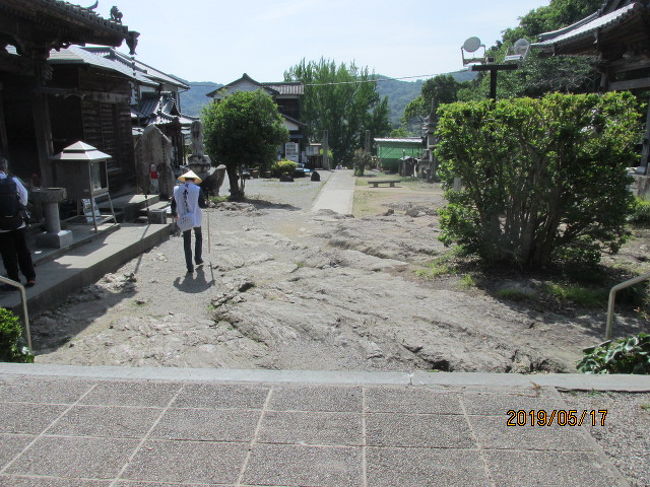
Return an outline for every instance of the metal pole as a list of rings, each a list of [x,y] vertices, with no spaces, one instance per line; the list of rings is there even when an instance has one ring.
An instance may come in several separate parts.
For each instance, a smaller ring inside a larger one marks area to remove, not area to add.
[[[95,233],[98,233],[98,229],[95,212],[95,205],[94,192],[92,176],[92,162],[88,162],[88,172],[89,188],[90,206],[91,212]]]
[[[207,226],[208,234],[208,254],[211,255],[211,240],[210,221],[210,214],[207,210],[206,213]]]
[[[3,276],[0,276],[0,282],[6,284],[16,287],[20,291],[23,311],[23,318],[27,343],[31,352],[32,346],[31,334],[28,311],[27,304],[27,300],[25,287],[21,283],[12,280]]]
[[[606,340],[610,340],[612,338],[614,321],[614,313],[615,297],[617,292],[625,288],[630,287],[643,281],[650,279],[650,273],[622,282],[616,285],[610,290],[608,304],[606,331]]]

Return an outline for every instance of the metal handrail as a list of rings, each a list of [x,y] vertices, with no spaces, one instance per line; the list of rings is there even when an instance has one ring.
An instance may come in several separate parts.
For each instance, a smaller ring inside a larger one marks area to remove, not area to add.
[[[634,285],[646,280],[650,280],[650,273],[648,273],[620,283],[611,288],[609,295],[606,330],[606,340],[610,340],[612,336],[614,321],[614,312],[615,296],[618,291]]]
[[[10,279],[0,275],[0,283],[7,284],[17,288],[20,291],[23,310],[23,314],[25,331],[27,342],[30,352],[32,349],[32,345],[31,334],[27,304],[27,300],[25,287],[20,283],[16,281]]]

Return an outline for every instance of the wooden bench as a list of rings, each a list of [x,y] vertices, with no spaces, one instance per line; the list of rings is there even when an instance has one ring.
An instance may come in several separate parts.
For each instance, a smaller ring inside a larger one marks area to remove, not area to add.
[[[395,187],[395,183],[397,183],[401,182],[401,179],[386,179],[382,180],[378,180],[374,181],[370,180],[368,182],[369,185],[372,185],[373,188],[377,188],[379,184],[389,184],[391,188],[392,187]]]

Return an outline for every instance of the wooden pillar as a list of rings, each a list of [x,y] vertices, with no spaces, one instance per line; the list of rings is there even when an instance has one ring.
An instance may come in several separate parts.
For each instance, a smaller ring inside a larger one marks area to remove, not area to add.
[[[51,123],[49,111],[48,99],[47,95],[36,91],[33,95],[32,100],[32,104],[36,141],[39,164],[41,184],[42,187],[54,186],[51,157],[53,154],[53,145]]]
[[[641,174],[647,174],[648,164],[650,156],[650,105],[649,105],[646,119],[645,134],[642,151],[640,163],[640,169],[642,168]]]
[[[8,156],[8,138],[6,128],[6,124],[4,110],[3,87],[0,82],[0,155]]]

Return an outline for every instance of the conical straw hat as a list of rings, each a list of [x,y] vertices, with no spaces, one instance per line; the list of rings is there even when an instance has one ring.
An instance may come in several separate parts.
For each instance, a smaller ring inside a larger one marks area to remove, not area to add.
[[[202,180],[194,171],[190,170],[178,177],[178,181],[185,182],[187,178],[188,179],[193,179],[197,184],[201,184]]]

